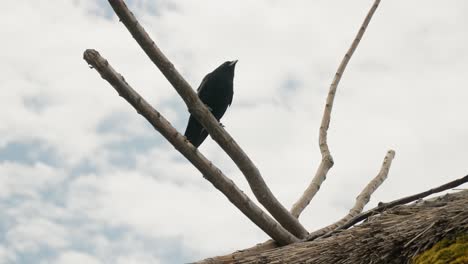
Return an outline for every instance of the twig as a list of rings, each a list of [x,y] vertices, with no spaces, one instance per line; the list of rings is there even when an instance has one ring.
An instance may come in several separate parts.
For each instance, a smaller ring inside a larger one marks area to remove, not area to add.
[[[360,213],[361,213],[365,205],[369,202],[371,194],[384,182],[387,177],[393,159],[396,153],[392,150],[389,150],[386,155],[383,162],[382,166],[377,176],[368,183],[368,184],[356,198],[356,203],[346,216],[334,223],[311,233],[308,237],[309,240],[319,237],[333,230],[342,225]]]
[[[468,175],[463,177],[423,192],[406,197],[398,199],[388,203],[380,203],[378,207],[372,209],[362,213],[351,219],[341,226],[321,237],[327,237],[336,232],[342,230],[347,229],[359,222],[366,219],[371,216],[382,212],[393,207],[409,203],[436,193],[444,191],[458,186],[467,182],[468,182]],[[309,237],[307,240],[311,240]]]
[[[84,58],[86,62],[98,71],[103,79],[107,80],[121,96],[137,110],[137,112],[147,119],[159,133],[160,133],[182,154],[203,174],[205,178],[209,181],[219,190],[241,211],[253,222],[272,238],[282,245],[293,243],[299,240],[291,234],[266,214],[256,205],[228,178],[215,166],[190,144],[187,144],[185,137],[179,133],[164,117],[149,104],[126,82],[122,76],[118,73],[109,65],[108,61],[101,57],[97,51],[93,50],[86,50],[84,53]]]
[[[427,228],[422,231],[417,235],[409,241],[403,246],[404,248],[408,247],[411,243],[420,237],[429,230],[436,224],[436,222],[432,222]]]
[[[160,70],[176,90],[185,102],[189,110],[206,129],[211,136],[230,157],[245,176],[253,192],[257,199],[271,214],[280,224],[297,237],[302,238],[306,236],[308,232],[299,222],[276,198],[270,190],[263,179],[258,169],[246,154],[213,116],[207,108],[201,101],[191,87],[157,46],[127,7],[123,0],[108,0],[117,15],[147,55]]]
[[[393,160],[395,156],[395,151],[389,150],[386,155],[383,162],[381,169],[378,174],[364,189],[359,195],[356,199],[356,203],[354,207],[350,210],[350,215],[354,216],[360,213],[363,209],[365,205],[369,202],[371,194],[377,190],[380,185],[385,181],[387,177]]]
[[[298,217],[311,201],[320,188],[321,184],[325,181],[328,172],[334,164],[327,142],[327,133],[329,126],[334,99],[339,82],[350,59],[362,38],[367,27],[381,0],[376,0],[369,11],[354,40],[351,46],[345,55],[339,66],[329,90],[320,128],[319,137],[319,145],[322,157],[322,160],[312,181],[297,202],[292,206],[291,213],[296,217]]]

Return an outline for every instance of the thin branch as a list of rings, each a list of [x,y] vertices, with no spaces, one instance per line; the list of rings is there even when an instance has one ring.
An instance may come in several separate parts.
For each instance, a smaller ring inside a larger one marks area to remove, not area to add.
[[[380,203],[378,207],[372,209],[362,213],[351,219],[341,226],[321,237],[327,237],[336,232],[342,230],[347,229],[359,222],[364,220],[373,215],[378,214],[388,209],[392,208],[396,206],[405,204],[421,199],[430,195],[450,189],[458,186],[468,182],[468,175],[463,177],[431,189],[423,192],[406,197],[398,199],[388,203]],[[309,238],[306,240],[314,240]]]
[[[334,164],[327,142],[327,132],[329,127],[334,99],[338,85],[348,63],[362,38],[368,25],[380,2],[380,0],[376,0],[369,11],[354,40],[351,46],[345,55],[339,66],[329,90],[323,115],[319,133],[319,145],[322,157],[322,160],[312,181],[297,202],[293,206],[291,210],[292,215],[298,217],[311,201],[320,188],[321,184],[325,181],[328,172]]]
[[[107,80],[124,99],[129,103],[162,135],[182,154],[203,174],[205,178],[209,181],[219,190],[241,211],[253,222],[272,238],[280,244],[284,245],[297,242],[297,238],[291,234],[266,214],[254,203],[228,178],[215,166],[190,144],[187,144],[186,138],[182,135],[157,111],[149,104],[125,81],[123,77],[112,68],[108,61],[101,57],[97,51],[93,50],[85,50],[84,57],[88,64],[98,71],[103,79]]]
[[[127,7],[123,0],[108,0],[117,15],[147,55],[159,69],[176,90],[185,102],[189,110],[206,129],[211,136],[230,157],[245,176],[253,192],[257,199],[271,214],[279,223],[297,237],[302,238],[306,236],[308,232],[299,222],[276,198],[270,190],[263,179],[258,169],[246,154],[212,115],[211,113],[201,101],[191,87],[157,46]]]
[[[371,180],[358,196],[357,196],[355,205],[353,207],[345,217],[334,223],[311,233],[308,237],[309,240],[319,237],[339,227],[360,213],[361,213],[364,207],[369,201],[372,194],[387,178],[392,161],[396,153],[392,150],[389,150],[386,155],[383,162],[382,166],[379,172],[375,178]]]

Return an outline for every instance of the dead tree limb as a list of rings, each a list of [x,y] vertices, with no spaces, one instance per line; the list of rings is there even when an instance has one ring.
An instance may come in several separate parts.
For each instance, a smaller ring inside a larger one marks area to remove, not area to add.
[[[307,231],[293,215],[279,202],[270,190],[263,179],[258,169],[246,154],[222,126],[218,122],[207,108],[201,101],[188,83],[181,75],[173,65],[157,46],[127,7],[123,0],[108,0],[115,12],[131,34],[152,61],[159,69],[176,90],[186,104],[189,110],[206,129],[211,136],[230,157],[245,176],[256,198],[281,225],[297,237],[304,238],[308,233]]]
[[[468,190],[439,197],[437,200],[426,202],[424,206],[411,204],[393,208],[367,222],[357,225],[350,229],[335,233],[331,237],[321,238],[317,240],[297,243],[265,251],[255,255],[248,256],[231,254],[203,260],[196,263],[203,264],[227,263],[238,264],[273,263],[301,264],[305,263],[326,264],[385,263],[390,264],[412,263],[414,257],[428,249],[444,238],[450,239],[468,233]]]
[[[129,103],[160,133],[202,173],[204,177],[214,185],[219,190],[241,211],[253,222],[273,239],[283,245],[290,244],[299,240],[291,234],[266,214],[254,203],[228,178],[213,164],[190,144],[187,144],[187,140],[156,110],[149,104],[125,81],[123,77],[112,68],[108,61],[101,57],[97,51],[93,50],[86,50],[84,53],[84,58],[87,62],[90,65],[100,73],[101,77],[110,83],[119,94]]]
[[[376,0],[369,11],[354,40],[339,66],[331,85],[327,96],[325,108],[319,132],[319,147],[321,152],[322,158],[321,162],[312,181],[297,202],[292,207],[291,212],[295,217],[299,217],[302,212],[310,202],[318,191],[321,185],[326,178],[328,172],[334,164],[327,142],[327,133],[329,126],[331,117],[331,113],[336,92],[339,83],[348,63],[357,47],[365,32],[368,25],[380,2],[380,0]]]
[[[362,211],[364,207],[369,201],[371,196],[386,179],[388,175],[392,162],[395,156],[395,151],[389,150],[386,155],[383,162],[380,170],[377,176],[373,179],[368,184],[358,196],[356,200],[355,206],[351,209],[349,215],[345,218],[349,219],[353,216],[357,215]],[[343,221],[343,223],[345,222],[347,221]]]
[[[308,236],[308,240],[312,240],[325,234],[341,226],[352,218],[361,213],[364,207],[369,201],[372,194],[386,179],[393,159],[396,153],[392,150],[389,150],[386,155],[383,162],[382,166],[379,172],[375,178],[371,180],[358,196],[357,196],[355,205],[353,207],[345,217],[334,223],[330,225],[313,232]]]
[[[362,213],[354,217],[341,226],[321,237],[327,237],[338,231],[350,228],[357,223],[364,220],[373,215],[381,213],[387,210],[396,206],[406,204],[426,197],[433,194],[447,190],[468,182],[468,175],[463,177],[431,189],[423,192],[402,198],[393,201],[388,203],[379,203],[379,206],[377,207]],[[311,236],[306,240],[312,240],[315,238]]]

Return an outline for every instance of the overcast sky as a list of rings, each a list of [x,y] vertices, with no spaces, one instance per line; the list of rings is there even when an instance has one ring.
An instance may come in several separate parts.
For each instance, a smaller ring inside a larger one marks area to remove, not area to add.
[[[0,148],[0,263],[181,263],[232,252],[266,240],[266,235],[246,218],[142,118],[82,59],[83,50],[90,48],[98,50],[127,81],[183,133],[188,117],[186,106],[163,76],[144,54],[104,0],[16,0],[3,2],[0,11]],[[347,69],[338,90],[329,133],[329,143],[335,164],[319,194],[299,219],[310,230],[324,226],[347,213],[358,193],[377,173],[388,148],[397,152],[388,179],[374,195],[369,206],[425,190],[467,174],[468,146],[468,1],[383,0]],[[225,61],[237,59],[234,100],[222,121],[228,131],[254,160],[271,189],[289,209],[312,178],[319,163],[318,130],[327,91],[337,67],[373,1],[361,0],[228,1],[224,0],[134,0],[127,3],[157,43],[193,87],[197,88],[203,76]],[[199,149],[253,198],[246,181],[233,163],[209,137]]]

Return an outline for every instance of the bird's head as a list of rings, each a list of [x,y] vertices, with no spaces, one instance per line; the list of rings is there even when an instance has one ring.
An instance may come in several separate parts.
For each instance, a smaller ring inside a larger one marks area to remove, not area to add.
[[[215,71],[223,72],[227,73],[231,73],[233,76],[234,72],[235,66],[238,61],[239,60],[235,60],[231,61],[227,61],[220,65]]]
[[[227,78],[233,81],[234,75],[235,66],[238,61],[236,60],[232,60],[234,61],[227,61],[222,64],[211,73],[214,74],[217,76],[225,76],[225,78]]]
[[[224,62],[228,64],[228,67],[233,67],[234,68],[236,64],[238,61],[239,60],[232,60],[234,61],[230,61]]]
[[[236,67],[237,60],[232,60],[234,61],[227,61],[220,65],[219,66],[219,67],[212,72],[220,76],[229,76],[231,79],[234,78],[234,70]]]

